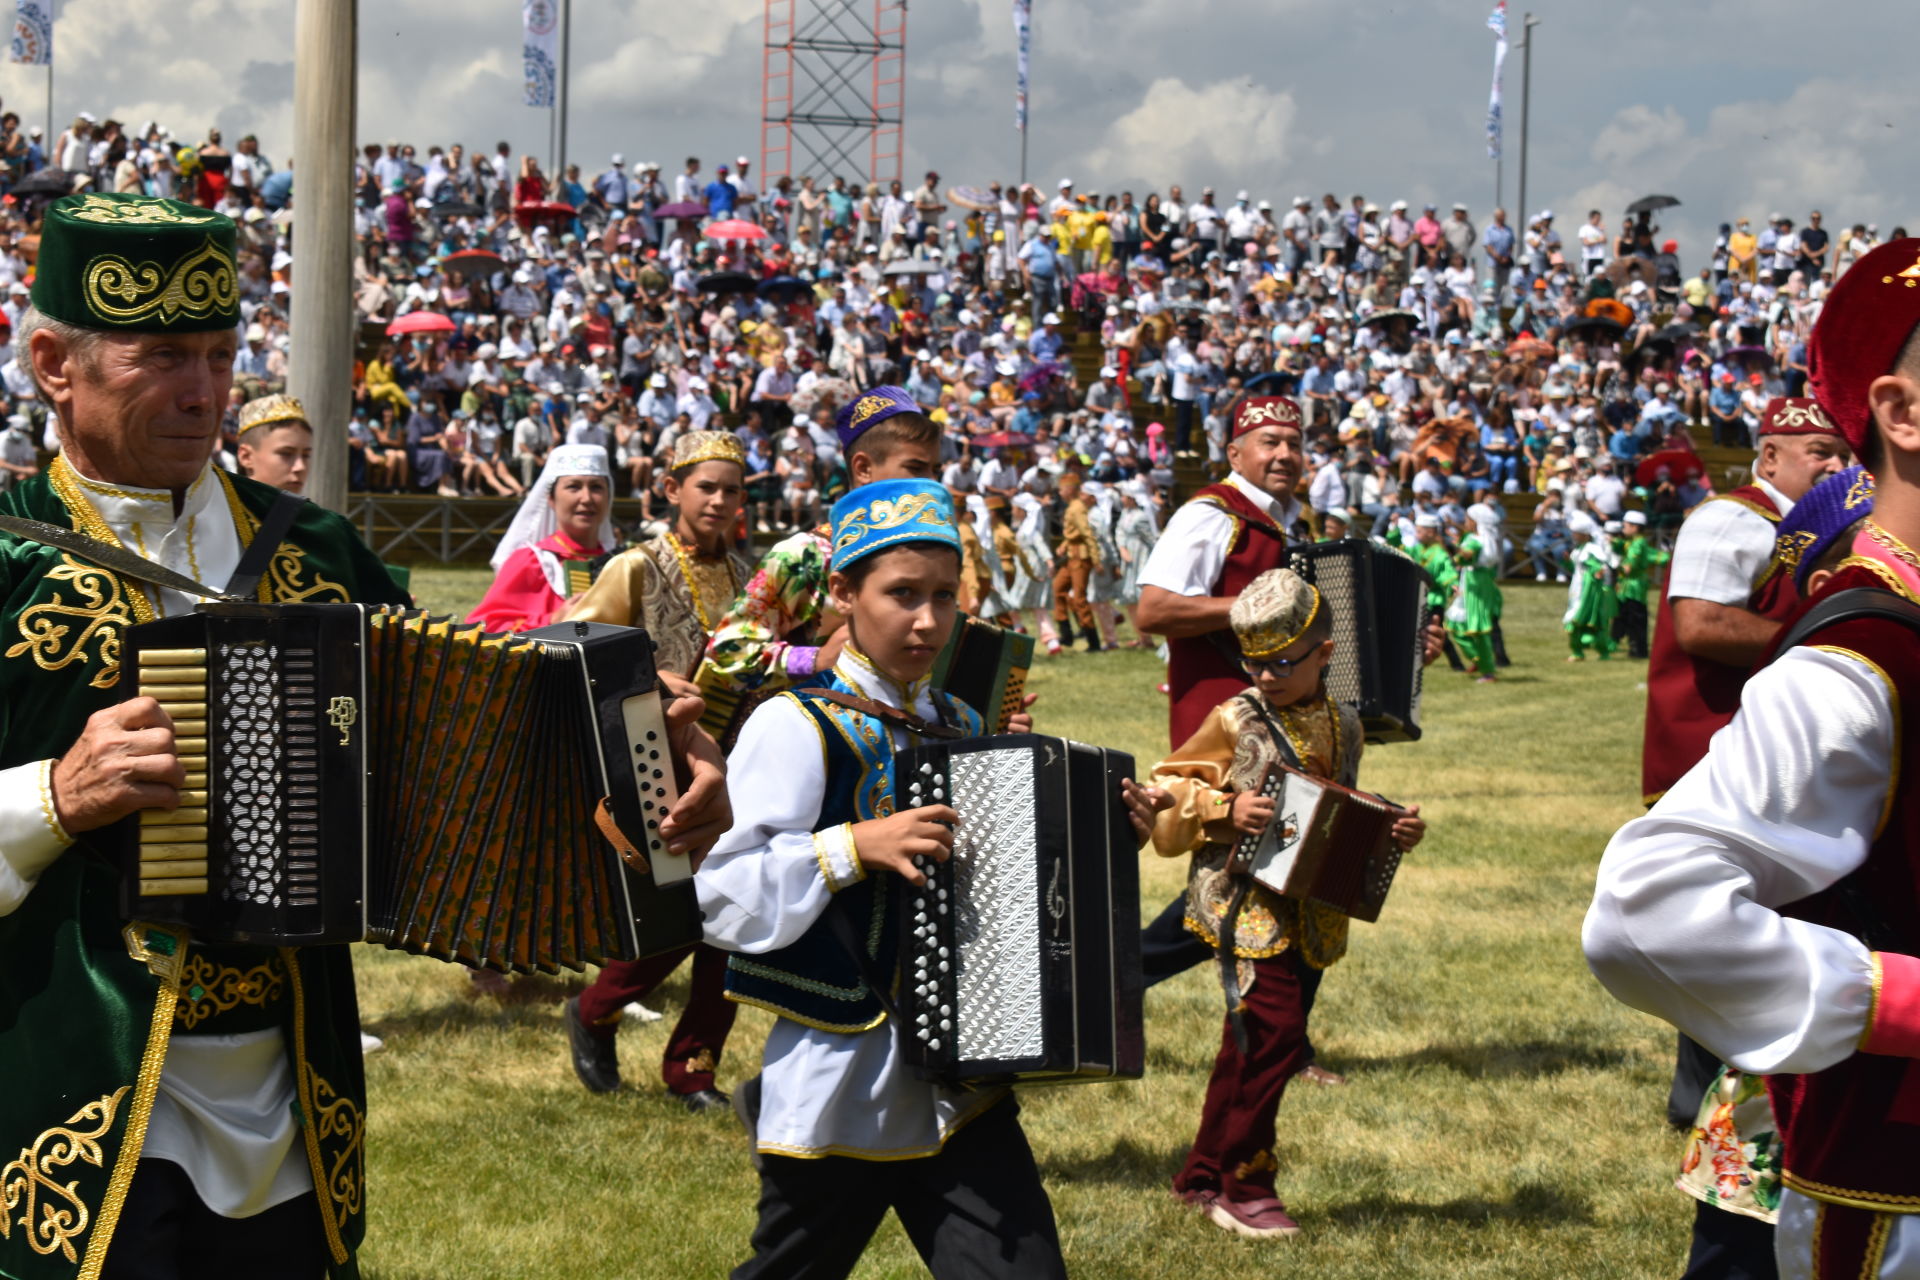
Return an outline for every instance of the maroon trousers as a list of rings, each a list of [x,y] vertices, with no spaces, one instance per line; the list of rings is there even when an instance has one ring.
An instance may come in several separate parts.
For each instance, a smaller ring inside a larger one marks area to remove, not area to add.
[[[579,998],[579,1016],[588,1027],[603,1028],[610,1036],[625,1004],[645,998],[672,974],[689,955],[694,957],[688,1001],[667,1043],[663,1056],[662,1079],[671,1093],[688,1094],[715,1087],[714,1075],[737,1012],[737,1006],[723,997],[727,953],[704,944],[696,944],[642,959],[609,963]]]
[[[1306,1027],[1307,1000],[1302,981],[1303,963],[1291,948],[1277,956],[1252,961],[1256,981],[1243,998],[1247,1051],[1239,1050],[1229,1025],[1223,1027],[1222,1043],[1207,1087],[1200,1126],[1184,1167],[1174,1180],[1175,1191],[1217,1191],[1229,1200],[1244,1201],[1273,1196],[1277,1165],[1274,1153],[1276,1113],[1288,1081],[1309,1063]]]

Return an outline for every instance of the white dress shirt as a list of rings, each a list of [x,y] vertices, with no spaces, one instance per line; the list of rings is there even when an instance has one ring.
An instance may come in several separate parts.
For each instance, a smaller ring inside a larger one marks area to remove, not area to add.
[[[246,1218],[312,1190],[312,1179],[293,1113],[295,1090],[281,1030],[273,1029],[228,1036],[176,1036],[171,1039],[141,1156],[180,1165],[207,1207],[224,1216]],[[238,564],[242,550],[222,484],[209,466],[188,488],[181,512],[175,516],[170,491],[101,485],[79,476],[82,493],[125,548],[207,585],[223,586]],[[0,771],[0,916],[13,912],[71,841],[44,818],[50,758]],[[169,590],[132,584],[145,592],[160,617],[189,613],[198,599]]]
[[[1851,934],[1779,914],[1780,907],[1826,889],[1864,863],[1893,786],[1896,724],[1892,691],[1878,671],[1841,652],[1804,647],[1791,650],[1748,680],[1737,716],[1713,738],[1709,751],[1647,814],[1621,827],[1604,855],[1582,938],[1595,977],[1621,1001],[1668,1021],[1732,1065],[1752,1073],[1812,1073],[1851,1058],[1868,1026],[1875,984],[1870,949]],[[1776,1240],[1782,1276],[1809,1279],[1816,1205],[1792,1190],[1784,1191]],[[1920,1279],[1920,1215],[1895,1215],[1882,1280]]]
[[[790,700],[779,697],[754,710],[729,758],[729,774],[740,779],[779,779],[779,785],[745,786],[733,790],[734,824],[705,860],[695,880],[709,944],[753,956],[791,946],[821,917],[834,893],[870,873],[858,867],[839,827],[815,836],[826,791],[825,756],[816,722]],[[933,1155],[960,1126],[1004,1095],[1005,1089],[961,1091],[918,1079],[903,1065],[891,1019],[865,1032],[840,1033],[814,1029],[784,1017],[776,1020],[764,1047],[757,1151],[804,1158],[836,1154],[880,1161]],[[906,692],[876,670],[863,656],[848,648],[834,665],[835,674],[868,699],[934,720],[937,714],[925,679]],[[904,729],[891,729],[895,747],[912,745]]]
[[[1746,608],[1757,582],[1773,557],[1778,527],[1760,513],[1738,501],[1720,498],[1703,503],[1684,521],[1674,548],[1667,591],[1670,598],[1692,598]],[[1756,478],[1753,483],[1772,500],[1783,520],[1791,513],[1794,503],[1765,480]]]
[[[1155,586],[1182,596],[1214,596],[1234,537],[1236,517],[1213,503],[1190,501],[1175,510],[1139,577],[1141,586]],[[1297,505],[1291,498],[1282,504],[1236,473],[1230,473],[1226,483],[1240,490],[1261,510],[1267,513],[1284,533],[1289,530],[1297,516]]]

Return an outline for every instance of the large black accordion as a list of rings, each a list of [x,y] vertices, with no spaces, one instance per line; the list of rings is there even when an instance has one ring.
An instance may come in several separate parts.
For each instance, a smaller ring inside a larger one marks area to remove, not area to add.
[[[904,1059],[921,1077],[966,1083],[1067,1082],[1140,1077],[1144,1067],[1137,841],[1119,789],[1134,767],[1130,756],[1053,737],[1006,735],[930,744],[898,752],[894,800],[901,809],[947,803],[961,816],[950,860],[921,863],[928,883],[902,889],[906,919],[901,934],[899,1009]]]
[[[678,794],[649,638],[639,629],[569,622],[510,637],[412,610],[351,605],[206,604],[194,613],[131,627],[126,633],[124,696],[154,696],[175,721],[176,749],[189,776],[177,810],[144,810],[123,823],[122,912],[131,919],[184,925],[204,941],[305,946],[363,940],[473,965],[524,972],[635,958],[699,940],[702,930],[688,859],[668,854],[657,828]]]
[[[1326,679],[1333,699],[1356,707],[1368,742],[1414,741],[1420,739],[1419,715],[1425,659],[1424,648],[1429,616],[1427,597],[1430,579],[1424,568],[1402,553],[1364,539],[1346,539],[1292,548],[1291,568],[1316,587],[1333,611],[1335,648]]]

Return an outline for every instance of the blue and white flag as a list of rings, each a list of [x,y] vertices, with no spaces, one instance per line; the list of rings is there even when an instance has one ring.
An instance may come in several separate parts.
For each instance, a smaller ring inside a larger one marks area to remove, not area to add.
[[[525,105],[538,108],[553,108],[556,101],[557,64],[556,50],[559,19],[559,0],[523,0],[523,55],[525,82]]]
[[[1508,50],[1506,0],[1498,0],[1486,23],[1496,36],[1494,68],[1486,129],[1489,158],[1500,159],[1502,140],[1502,80],[1504,63]]]
[[[52,61],[53,9],[54,0],[16,0],[16,20],[11,41],[11,61],[18,64],[50,66]]]
[[[1031,0],[1013,0],[1013,18],[1016,37],[1017,51],[1016,129],[1025,132],[1028,122],[1028,101],[1031,31]]]

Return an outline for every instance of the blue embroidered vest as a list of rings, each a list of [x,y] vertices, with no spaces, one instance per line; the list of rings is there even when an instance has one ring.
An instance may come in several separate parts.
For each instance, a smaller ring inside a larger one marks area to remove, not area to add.
[[[827,913],[840,912],[868,958],[870,972],[891,987],[896,979],[898,941],[895,881],[893,876],[872,875],[834,894],[825,912],[796,942],[780,950],[758,955],[733,954],[729,959],[725,990],[728,999],[766,1009],[807,1026],[831,1032],[850,1033],[871,1029],[885,1020],[885,1009],[862,978],[861,966],[837,935]],[[825,751],[826,789],[814,831],[892,815],[894,750],[887,726],[875,718],[798,689],[782,692],[814,721]],[[932,695],[944,721],[975,737],[983,732],[983,718],[964,703],[936,690]],[[823,687],[858,694],[835,676]]]

